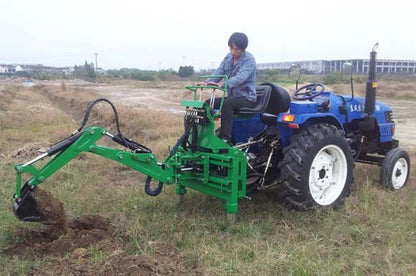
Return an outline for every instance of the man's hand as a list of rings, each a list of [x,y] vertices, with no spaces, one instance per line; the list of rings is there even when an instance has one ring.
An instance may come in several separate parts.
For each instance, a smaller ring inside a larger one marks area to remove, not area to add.
[[[212,86],[214,86],[221,87],[221,84],[216,82],[207,82],[207,85]]]
[[[203,82],[199,82],[195,85],[200,86],[214,86],[221,87],[221,84],[216,82],[209,82],[201,81]]]

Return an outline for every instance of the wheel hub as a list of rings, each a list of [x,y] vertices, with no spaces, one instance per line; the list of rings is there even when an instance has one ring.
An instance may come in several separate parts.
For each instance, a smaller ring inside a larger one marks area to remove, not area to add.
[[[402,174],[400,169],[397,169],[395,175],[397,177],[398,177]]]
[[[322,168],[319,172],[319,178],[322,179],[325,177],[326,172],[325,168]]]
[[[392,186],[396,189],[400,189],[405,183],[407,178],[408,168],[408,164],[405,158],[402,158],[398,159],[394,166],[392,176]]]
[[[312,198],[320,205],[331,205],[341,194],[345,184],[347,175],[347,164],[345,155],[342,150],[342,149],[335,145],[328,145],[320,150],[316,155],[312,163],[309,176],[309,187]]]

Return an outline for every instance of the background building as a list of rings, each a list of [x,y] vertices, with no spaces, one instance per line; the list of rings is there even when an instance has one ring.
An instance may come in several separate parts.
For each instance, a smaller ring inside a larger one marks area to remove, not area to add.
[[[368,71],[368,59],[350,59],[348,60],[321,60],[299,61],[281,62],[265,63],[261,63],[257,64],[257,69],[289,69],[292,64],[299,64],[305,72],[315,74],[320,74],[337,71],[341,71],[342,67],[345,62],[349,62],[352,63],[354,73],[362,74],[366,74]],[[376,67],[377,73],[383,73],[388,74],[401,73],[416,74],[416,60],[398,60],[378,59]]]

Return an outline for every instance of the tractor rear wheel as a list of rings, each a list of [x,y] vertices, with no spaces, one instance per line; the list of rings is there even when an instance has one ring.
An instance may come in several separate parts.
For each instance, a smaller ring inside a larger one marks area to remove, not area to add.
[[[353,179],[353,158],[349,144],[343,135],[343,132],[332,125],[322,123],[313,125],[301,131],[296,135],[292,137],[290,145],[283,149],[284,159],[279,165],[284,183],[285,193],[284,199],[289,205],[298,209],[310,209],[316,207],[334,207],[340,204],[349,193]]]
[[[382,184],[393,190],[397,190],[405,186],[408,180],[410,173],[410,161],[408,153],[404,150],[399,148],[394,148],[387,153],[383,161],[380,173],[380,179]]]

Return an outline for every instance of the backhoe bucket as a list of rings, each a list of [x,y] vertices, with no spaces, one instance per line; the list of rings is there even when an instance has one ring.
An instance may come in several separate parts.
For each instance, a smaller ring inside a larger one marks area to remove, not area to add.
[[[34,197],[34,191],[36,188],[31,189],[26,183],[21,190],[21,197],[15,200],[15,202],[13,206],[13,210],[15,214],[21,221],[28,222],[43,222],[47,221],[46,217],[40,210],[36,201]]]
[[[33,188],[26,184],[25,184],[21,191],[21,197],[15,200],[13,207],[14,214],[22,221],[27,222],[39,222],[43,224],[49,225],[62,224],[65,220],[65,215],[62,203],[58,201],[54,198],[50,197],[50,193],[39,189],[36,187]],[[44,200],[45,196],[49,197],[48,200]],[[51,202],[56,204],[54,206]]]

